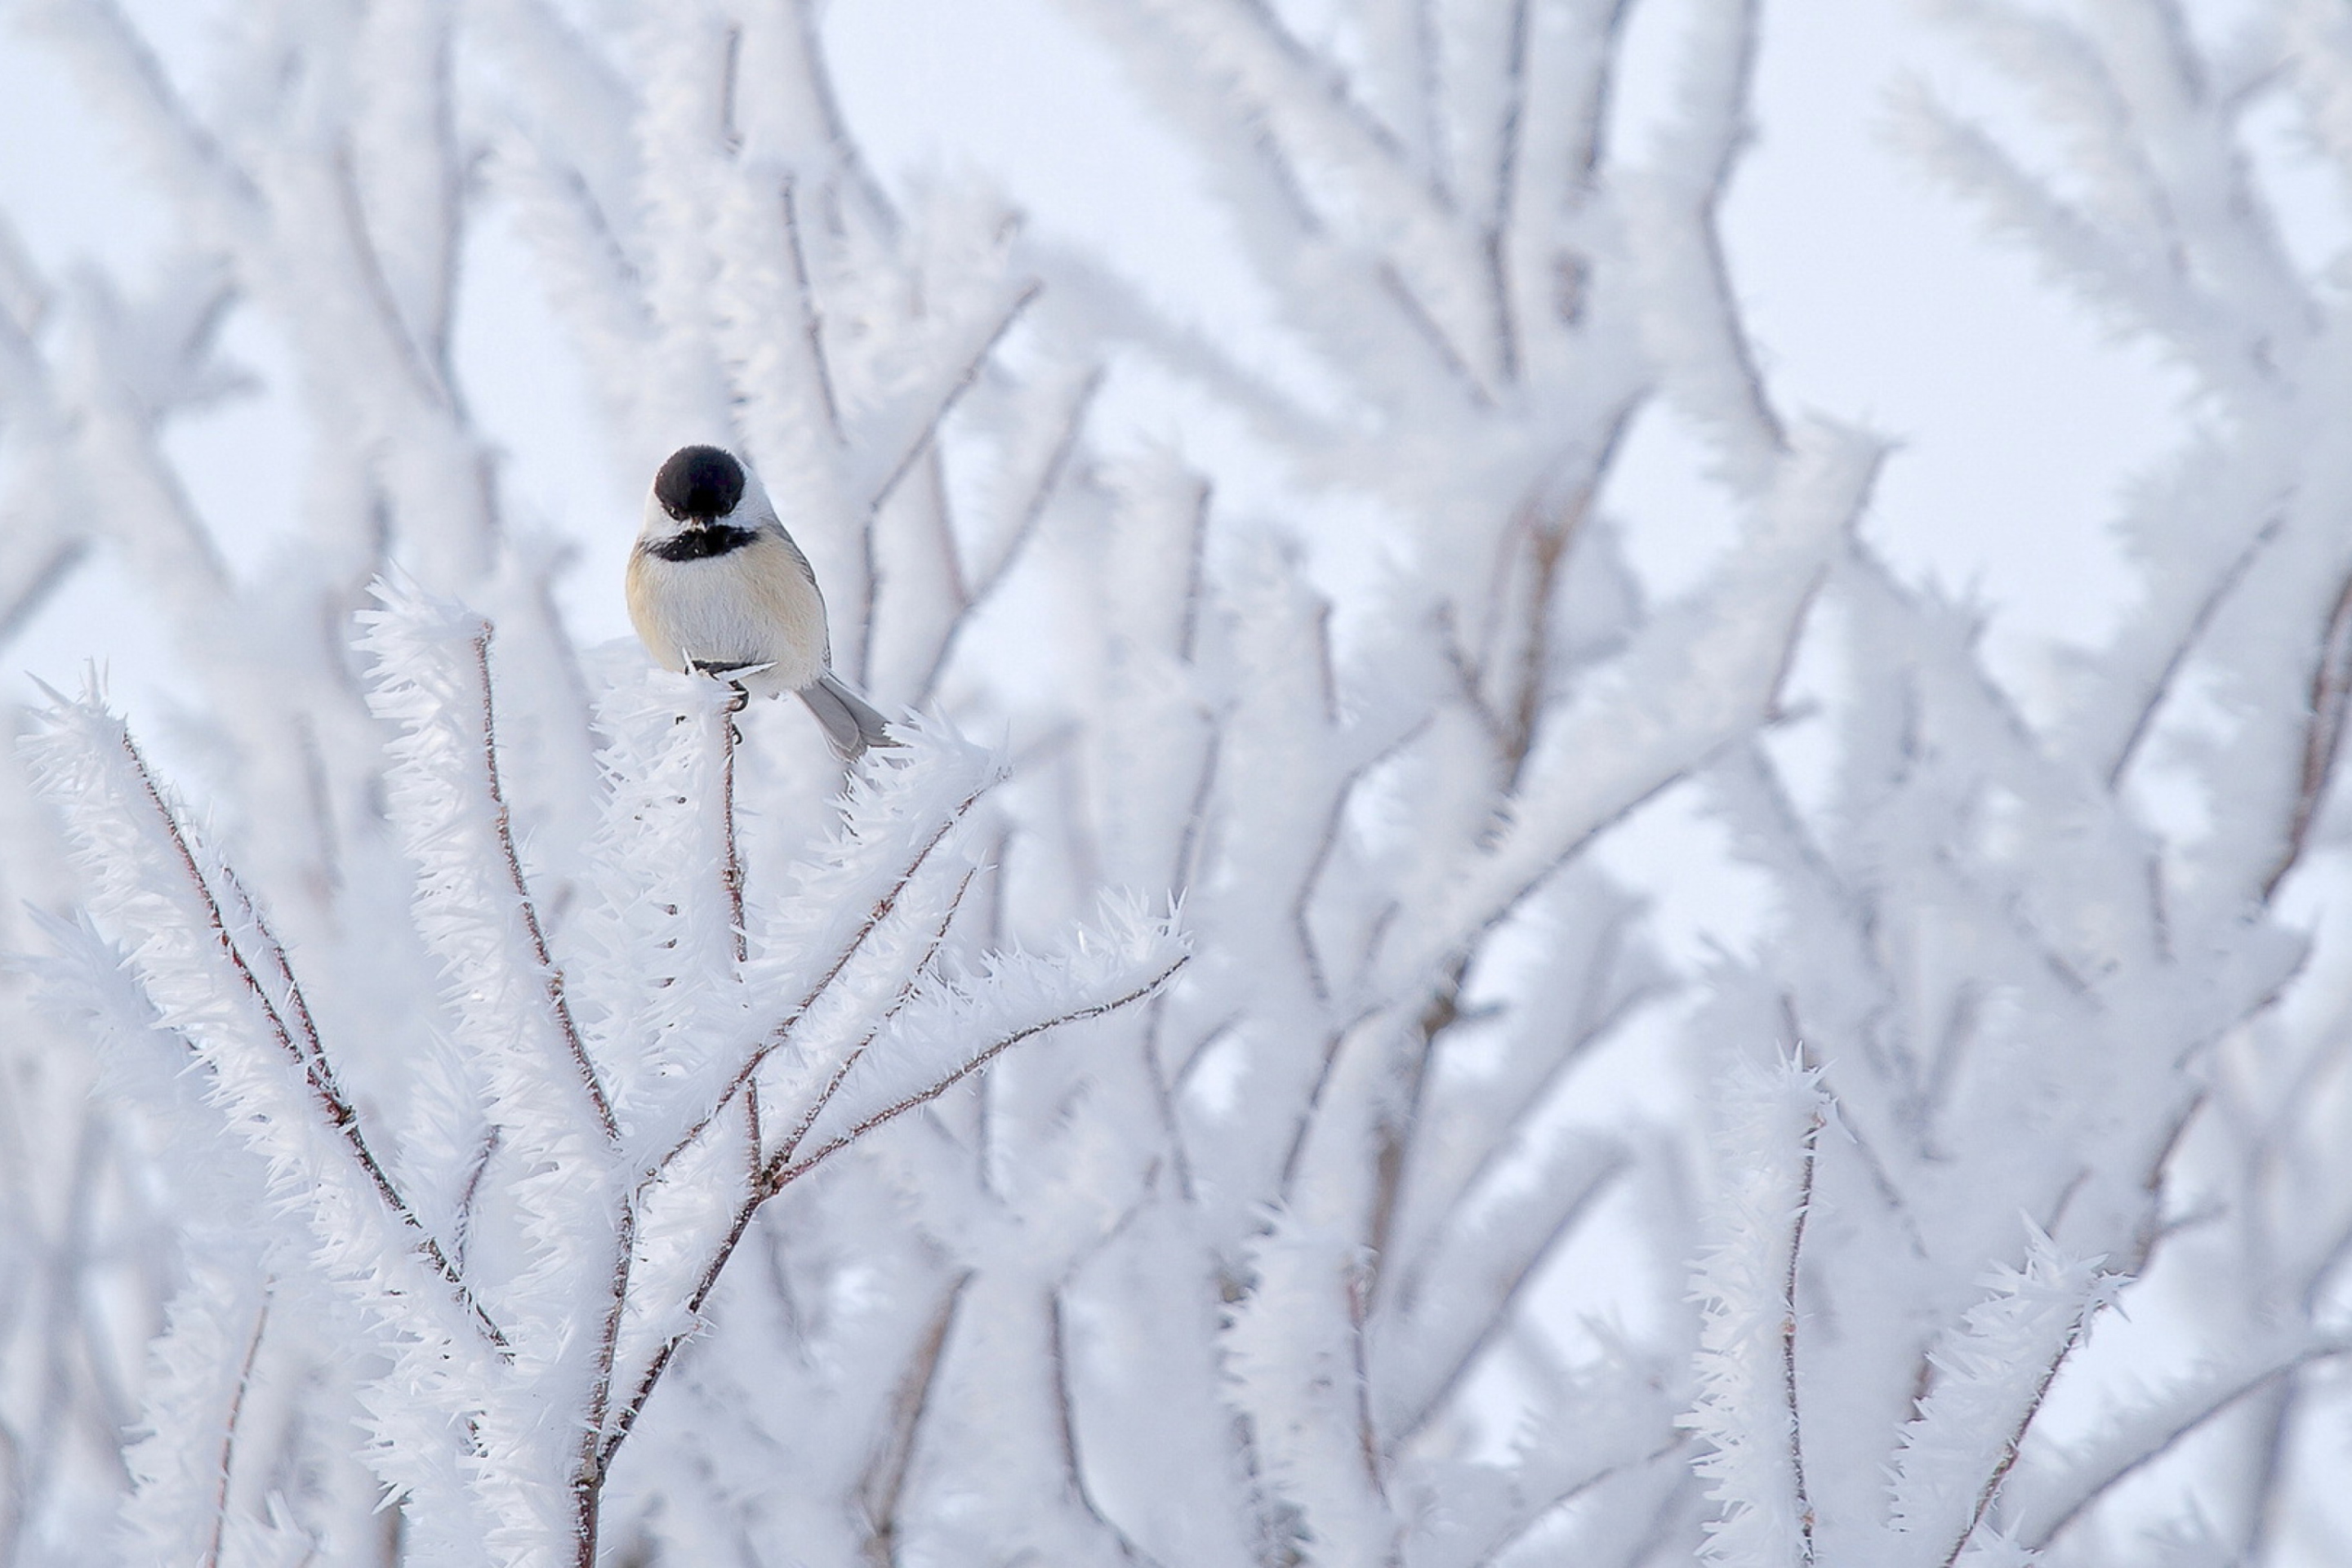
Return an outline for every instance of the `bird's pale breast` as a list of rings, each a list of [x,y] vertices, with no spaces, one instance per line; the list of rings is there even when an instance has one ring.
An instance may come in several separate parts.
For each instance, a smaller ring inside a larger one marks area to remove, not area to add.
[[[751,542],[719,554],[678,561],[664,560],[641,549],[632,554],[627,571],[627,600],[632,621],[649,650],[667,668],[683,670],[689,663],[771,663],[775,668],[757,683],[771,689],[796,689],[813,683],[826,667],[828,652],[824,603],[799,550],[779,531],[764,528]]]

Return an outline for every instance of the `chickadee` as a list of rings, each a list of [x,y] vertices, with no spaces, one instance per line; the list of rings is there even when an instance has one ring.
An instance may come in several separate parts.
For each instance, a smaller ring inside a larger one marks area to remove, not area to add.
[[[892,746],[883,718],[831,671],[824,605],[807,559],[784,528],[760,482],[734,455],[718,447],[697,445],[677,450],[659,468],[646,505],[644,523],[626,569],[626,599],[634,627],[656,661],[669,669],[709,674],[762,696],[795,690],[822,725],[835,752],[852,760],[870,746]]]

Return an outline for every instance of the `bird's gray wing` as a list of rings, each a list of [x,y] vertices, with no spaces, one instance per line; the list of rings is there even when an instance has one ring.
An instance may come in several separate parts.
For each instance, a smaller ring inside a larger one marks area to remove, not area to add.
[[[802,548],[781,522],[771,520],[766,525],[791,555],[802,576],[817,595],[821,622],[824,626],[824,645],[822,657],[824,664],[830,666],[829,618],[824,617],[822,589],[818,586],[813,568]]]

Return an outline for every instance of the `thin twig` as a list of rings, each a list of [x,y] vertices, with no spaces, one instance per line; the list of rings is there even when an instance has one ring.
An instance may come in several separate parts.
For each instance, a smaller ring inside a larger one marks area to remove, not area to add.
[[[1496,397],[1392,261],[1382,258],[1375,270],[1375,277],[1412,331],[1425,342],[1444,369],[1460,384],[1474,406],[1481,412],[1491,412],[1496,406]]]
[[[235,899],[239,910],[259,938],[284,990],[287,1009],[297,1035],[297,1044],[326,1072],[327,1067],[322,1038],[292,968],[287,950],[270,931],[257,901],[247,893],[232,868],[224,859],[218,868],[221,881]]]
[[[2309,714],[2294,809],[2281,854],[2261,886],[2261,900],[2267,905],[2281,882],[2300,860],[2335,770],[2345,730],[2347,700],[2352,698],[2352,576],[2347,576],[2338,592],[2322,634],[2309,687]]]
[[[220,1562],[227,1521],[235,1453],[243,1407],[246,1400],[271,1307],[269,1288],[266,1285],[226,1411],[218,1464],[218,1479],[211,1533],[202,1562],[205,1568],[216,1568]]]
[[[744,1096],[745,1102],[746,1163],[744,1176],[747,1183],[755,1182],[763,1163],[764,1121],[759,1085],[756,1079],[746,1086]]]
[[[730,25],[726,30],[722,56],[718,111],[719,144],[730,155],[740,153],[743,140],[738,119],[738,101],[741,63],[742,30],[740,23]]]
[[[442,385],[457,384],[451,360],[452,327],[466,250],[461,242],[470,168],[468,153],[460,148],[455,111],[453,14],[445,11],[433,14],[435,42],[432,72],[433,161],[437,178],[439,233],[433,237],[437,256],[436,285],[425,324],[431,363]]]
[[[788,175],[782,184],[781,195],[788,252],[792,262],[802,314],[802,329],[808,349],[827,426],[836,445],[846,445],[846,437],[824,337],[824,322],[803,244],[795,181]]]
[[[2155,1461],[2241,1401],[2284,1379],[2291,1378],[2314,1363],[2352,1353],[2352,1345],[2332,1342],[2306,1346],[2292,1357],[2229,1384],[2167,1431],[2160,1439],[2077,1487],[2069,1503],[2023,1544],[2036,1552],[2046,1549],[2056,1538],[2116,1486]]]
[[[1452,1360],[1445,1373],[1415,1411],[1407,1416],[1384,1445],[1389,1456],[1400,1454],[1453,1399],[1511,1319],[1512,1310],[1543,1263],[1570,1231],[1629,1167],[1629,1162],[1621,1156],[1603,1164],[1561,1210],[1542,1238],[1528,1250],[1510,1277],[1498,1282],[1494,1306],[1480,1329]]]
[[[745,907],[745,876],[739,848],[736,812],[736,753],[741,737],[734,719],[748,700],[748,690],[740,683],[734,684],[735,699],[718,712],[721,792],[721,817],[723,839],[721,881],[730,910],[730,926],[735,962],[740,965],[748,960]]]
[[[2107,770],[2105,782],[2111,792],[2118,788],[2150,729],[2155,716],[2171,694],[2179,673],[2223,605],[2242,581],[2260,552],[2276,535],[2285,521],[2283,514],[2273,513],[2238,552],[2198,605],[2139,704]]]
[[[1214,1047],[1234,1034],[1243,1016],[1237,1012],[1223,1018],[1202,1034],[1179,1064],[1171,1080],[1171,1094],[1181,1094],[1197,1070],[1203,1065],[1208,1053]]]
[[[510,808],[503,792],[499,764],[489,651],[492,633],[487,623],[472,640],[478,682],[485,778],[493,813],[493,825],[556,1028],[608,1142],[618,1142],[620,1132],[615,1116],[569,1006],[562,972],[553,962],[520,861],[513,835]]]
[[[1181,1123],[1172,1086],[1160,1054],[1162,1030],[1168,1009],[1170,994],[1163,990],[1152,998],[1139,1045],[1141,1064],[1167,1142],[1180,1197],[1188,1204],[1195,1199],[1189,1150]]]
[[[870,1568],[895,1568],[899,1529],[898,1506],[915,1453],[916,1442],[964,1292],[976,1272],[968,1268],[958,1275],[946,1292],[911,1357],[893,1398],[891,1420],[856,1489],[870,1528],[864,1552]]]
[[[1036,531],[1082,436],[1086,416],[1107,374],[1097,365],[1082,382],[1063,417],[1060,433],[1036,479],[1012,531],[988,567],[969,589],[958,588],[959,609],[942,635],[919,689],[918,704],[929,699],[936,690],[962,633],[980,606],[993,596]],[[954,560],[950,535],[950,560],[961,584],[961,564]]]
[[[100,39],[116,53],[103,67],[124,79],[125,96],[142,122],[141,129],[168,145],[187,167],[170,172],[171,184],[182,189],[184,175],[193,175],[222,218],[246,226],[238,232],[267,233],[268,205],[251,175],[205,125],[157,54],[116,0],[95,0],[80,7],[84,36]]]
[[[0,647],[8,644],[26,627],[89,553],[90,542],[87,538],[74,538],[54,546],[38,566],[25,579],[15,598],[0,609]]]
[[[1969,1519],[1941,1561],[1940,1568],[1954,1568],[1987,1514],[2019,1457],[2025,1435],[2034,1421],[2057,1374],[2081,1341],[2089,1319],[2087,1313],[2077,1318],[2053,1358],[2042,1373],[2033,1394],[2005,1440],[2000,1453],[1979,1489]]]
[[[368,225],[348,137],[337,140],[331,159],[337,208],[362,295],[378,322],[394,360],[402,367],[414,389],[436,414],[446,416],[458,416],[454,390],[440,379],[429,357],[403,318],[382,258]]]
[[[867,166],[847,128],[829,72],[824,67],[828,57],[820,31],[817,0],[792,0],[791,5],[803,35],[798,58],[807,70],[803,84],[823,123],[829,149],[848,181],[866,204],[876,223],[887,233],[895,233],[898,219],[881,184]]]
[[[2300,1384],[2291,1377],[2263,1391],[2265,1408],[2260,1414],[2261,1439],[2256,1446],[2255,1462],[2245,1487],[2244,1526],[2239,1560],[2251,1564],[2272,1561],[2269,1546],[2278,1525],[2282,1504],[2281,1488],[2288,1469],[2289,1446],[2302,1403]]]
[[[473,1212],[488,1166],[502,1140],[502,1130],[494,1123],[488,1127],[461,1189],[456,1207],[453,1223],[452,1251],[456,1266],[462,1270],[469,1242]]]
[[[600,1332],[597,1369],[583,1422],[572,1483],[575,1510],[575,1568],[595,1568],[603,1484],[606,1474],[602,1439],[610,1405],[623,1316],[627,1303],[636,1234],[637,1212],[634,1201],[624,1197],[614,1240],[614,1260],[606,1310]]]
[[[1297,101],[1319,105],[1335,117],[1334,124],[1346,127],[1360,142],[1356,151],[1388,174],[1399,177],[1411,167],[1411,153],[1390,128],[1358,100],[1344,74],[1291,31],[1267,0],[1237,0],[1234,9],[1255,26],[1262,40],[1292,74],[1285,85],[1296,90]],[[1427,193],[1433,205],[1444,206],[1443,189],[1433,182]]]
[[[1521,354],[1510,271],[1509,242],[1517,207],[1517,186],[1526,107],[1529,13],[1528,0],[1512,0],[1507,34],[1505,94],[1496,155],[1495,211],[1483,237],[1495,321],[1499,379],[1507,384],[1518,381],[1521,369]]]
[[[1797,1348],[1798,1312],[1797,1297],[1802,1250],[1813,1194],[1820,1134],[1826,1121],[1823,1111],[1816,1108],[1801,1142],[1801,1175],[1799,1200],[1793,1223],[1783,1294],[1784,1314],[1780,1329],[1784,1400],[1789,1418],[1789,1451],[1805,1563],[1815,1561],[1815,1516],[1806,1479],[1799,1395]]]
[[[936,439],[940,425],[977,379],[991,356],[1017,321],[1041,294],[1043,285],[1032,279],[1018,290],[1003,311],[993,328],[969,357],[955,379],[945,388],[911,441],[875,489],[864,508],[869,520],[877,515],[917,461]]]
[[[1196,479],[1196,498],[1188,557],[1183,615],[1181,626],[1177,652],[1180,661],[1188,666],[1195,663],[1201,605],[1204,595],[1207,542],[1214,490],[1211,482],[1204,479]]]
[[[1651,1466],[1685,1447],[1691,1439],[1687,1432],[1678,1432],[1652,1451],[1637,1457],[1611,1463],[1567,1486],[1538,1507],[1529,1510],[1523,1521],[1496,1543],[1477,1561],[1476,1568],[1492,1568],[1507,1555],[1510,1549],[1527,1538],[1547,1520],[1596,1489],[1627,1472]]]
[[[1370,1401],[1372,1382],[1367,1352],[1367,1329],[1371,1311],[1371,1281],[1363,1262],[1348,1268],[1342,1281],[1349,1321],[1349,1348],[1351,1360],[1350,1389],[1355,1408],[1358,1455],[1372,1494],[1384,1505],[1389,1504],[1386,1468]],[[1393,1553],[1383,1568],[1399,1568]]]
[[[1198,874],[1197,858],[1222,763],[1224,736],[1224,717],[1213,711],[1203,714],[1207,726],[1201,763],[1190,802],[1181,827],[1171,870],[1170,891],[1179,899],[1189,893]]]
[[[1055,1424],[1062,1461],[1078,1506],[1110,1535],[1124,1561],[1157,1568],[1156,1560],[1141,1550],[1101,1508],[1086,1479],[1077,1442],[1074,1390],[1070,1372],[1065,1310],[1061,1291],[1057,1289],[1046,1291],[1045,1307]]]
[[[1449,960],[1415,1020],[1403,1067],[1405,1084],[1401,1105],[1381,1118],[1377,1133],[1375,1184],[1367,1237],[1376,1286],[1384,1286],[1390,1273],[1388,1253],[1431,1074],[1430,1069],[1439,1037],[1460,1017],[1462,991],[1472,958],[1467,950]]]

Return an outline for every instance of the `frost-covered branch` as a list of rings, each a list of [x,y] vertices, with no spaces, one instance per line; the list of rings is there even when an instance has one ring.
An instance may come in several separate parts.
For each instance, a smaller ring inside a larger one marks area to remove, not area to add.
[[[1706,1528],[1706,1560],[1748,1568],[1814,1562],[1816,1521],[1806,1479],[1798,1350],[1802,1243],[1814,1199],[1816,1143],[1830,1111],[1811,1071],[1790,1062],[1770,1078],[1759,1071],[1731,1089],[1717,1151],[1726,1171],[1713,1239],[1698,1268],[1696,1289],[1704,1313],[1698,1363],[1700,1399],[1685,1422],[1710,1448],[1696,1464],[1722,1511]]]
[[[2338,1407],[2346,1026],[2332,909],[2351,555],[2334,275],[2273,189],[2280,124],[2347,188],[2352,35],[2318,0],[2272,0],[2224,47],[2168,0],[1954,7],[2042,118],[1995,132],[1915,97],[1903,134],[2072,289],[2190,378],[2189,437],[2120,499],[2135,573],[2115,637],[2029,689],[1985,653],[1987,611],[1918,583],[1869,542],[1885,439],[1792,407],[1741,310],[1743,254],[1724,240],[1774,6],[1427,0],[1073,0],[1180,136],[1284,340],[1269,353],[1212,300],[1180,326],[1097,261],[1035,236],[979,180],[899,181],[866,162],[810,0],[251,7],[204,62],[153,45],[111,0],[35,6],[157,184],[156,264],[53,279],[0,234],[0,638],[99,565],[171,649],[184,808],[102,709],[61,702],[36,747],[82,863],[2,786],[17,897],[90,917],[49,927],[55,1021],[6,1020],[0,1188],[0,1559],[31,1568],[120,1513],[144,1555],[297,1561],[1185,1563],[1969,1563],[2038,1550],[2134,1561],[2130,1525],[2199,1511],[2243,1562],[2283,1562],[2291,1521],[2336,1521],[2312,1446]],[[531,289],[580,353],[596,424],[562,447],[596,529],[625,532],[652,468],[680,440],[723,440],[757,464],[824,586],[838,663],[880,702],[937,705],[847,780],[772,707],[575,642],[553,592],[563,557],[481,367],[507,304]],[[190,416],[256,395],[295,416],[294,514],[266,566],[190,463]],[[1767,890],[1751,936],[1705,885],[1706,955],[1662,954],[1650,900],[1717,867],[1712,836],[1615,855],[1694,805]],[[1670,596],[1647,564],[1688,519],[1644,500],[1662,436],[1731,531]],[[1672,70],[1642,144],[1618,145],[1632,70]],[[167,1080],[89,1099],[86,1040]],[[2145,1310],[2154,1392],[2116,1372]],[[2111,1290],[2136,1316],[2084,1339]]]

